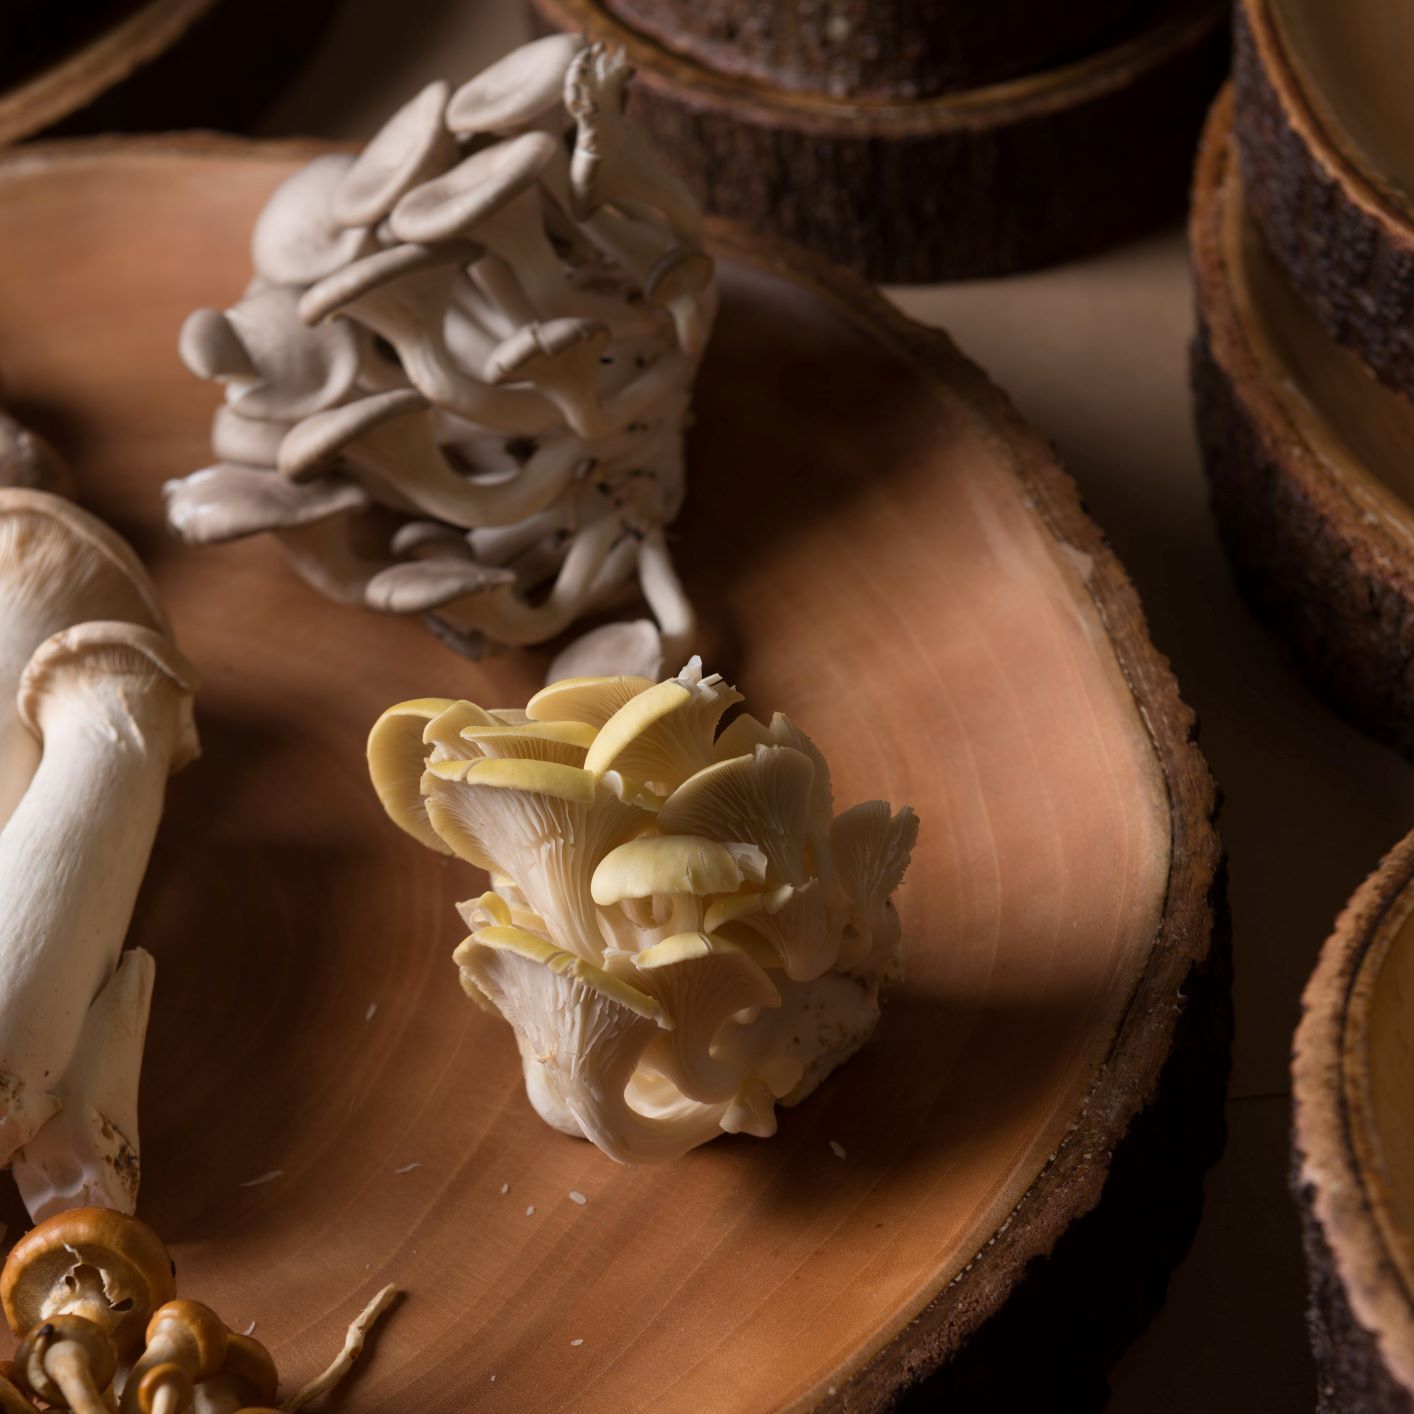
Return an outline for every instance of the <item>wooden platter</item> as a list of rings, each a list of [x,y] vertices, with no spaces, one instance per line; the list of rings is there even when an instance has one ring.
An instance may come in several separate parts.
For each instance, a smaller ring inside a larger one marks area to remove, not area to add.
[[[1408,651],[1414,609],[1414,404],[1377,383],[1360,361],[1331,338],[1295,292],[1245,209],[1245,186],[1231,139],[1231,99],[1224,95],[1212,113],[1195,181],[1191,236],[1198,296],[1199,330],[1193,359],[1197,419],[1215,514],[1237,573],[1254,606],[1285,633],[1318,686],[1364,726],[1409,751],[1414,750],[1414,669]]]
[[[12,143],[60,125],[67,131],[196,125],[239,126],[253,119],[305,57],[333,7],[333,0],[303,0],[293,7],[276,0],[112,0],[87,6],[80,20],[65,27],[63,40],[0,88],[0,144]],[[41,9],[46,25],[54,20]],[[43,0],[46,8],[62,0]]]
[[[712,69],[665,48],[614,17],[600,0],[531,0],[538,17],[549,27],[586,33],[626,48],[638,75],[631,101],[665,160],[679,171],[708,209],[750,228],[794,241],[881,281],[916,282],[1004,273],[1049,264],[1128,237],[1181,210],[1203,111],[1226,66],[1226,6],[1213,0],[1168,0],[1123,39],[1069,63],[1020,77],[904,102],[799,92]]]
[[[1414,112],[1407,60],[1414,41],[1414,15],[1404,6],[1373,0],[1240,0],[1235,20],[1235,127],[1249,203],[1287,277],[1333,338],[1355,351],[1388,384],[1414,397],[1414,161],[1409,154]]]
[[[317,598],[261,541],[195,552],[160,527],[160,483],[203,463],[214,394],[177,363],[175,334],[190,307],[232,299],[246,283],[252,214],[307,150],[196,138],[41,146],[0,162],[0,243],[18,277],[0,284],[0,333],[13,408],[75,458],[81,499],[128,535],[153,569],[182,646],[202,673],[203,760],[176,778],[132,933],[159,961],[144,1094],[145,1215],[175,1246],[185,1293],[211,1301],[238,1327],[253,1318],[291,1380],[319,1366],[362,1301],[386,1280],[408,1292],[372,1345],[345,1407],[505,1410],[877,1409],[927,1370],[945,1367],[928,1398],[955,1399],[973,1351],[1010,1321],[1036,1359],[992,1359],[988,1398],[1018,1374],[1058,1387],[1073,1364],[1153,1303],[1155,1253],[1171,1260],[1220,1130],[1226,1035],[1224,952],[1213,945],[1214,790],[1166,663],[1150,645],[1135,594],[1045,443],[946,338],[909,324],[864,287],[719,227],[724,310],[702,374],[677,562],[709,628],[701,649],[762,710],[786,706],[834,762],[837,798],[912,801],[925,830],[900,902],[908,970],[876,1039],[766,1142],[724,1138],[667,1167],[624,1168],[543,1126],[525,1102],[510,1038],[460,995],[450,954],[461,934],[451,905],[482,886],[475,873],[421,849],[385,820],[364,775],[363,740],[377,712],[397,699],[436,692],[510,704],[538,686],[548,654],[460,661],[411,622],[352,612]]]
[[[1294,1143],[1293,1185],[1303,1214],[1311,1288],[1310,1328],[1319,1371],[1319,1414],[1407,1414],[1414,1409],[1414,1030],[1411,1026],[1411,1000],[1414,996],[1414,834],[1401,841],[1353,897],[1327,940],[1305,994],[1293,1061]]]

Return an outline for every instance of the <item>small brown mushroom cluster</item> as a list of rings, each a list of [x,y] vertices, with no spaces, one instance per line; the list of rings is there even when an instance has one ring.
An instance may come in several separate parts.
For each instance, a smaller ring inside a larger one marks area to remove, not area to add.
[[[639,589],[655,617],[586,634],[568,662],[650,672],[686,651],[694,621],[663,537],[683,498],[683,436],[694,378],[717,309],[713,264],[702,248],[702,214],[687,190],[659,164],[623,117],[630,68],[621,54],[559,34],[522,47],[453,92],[444,81],[431,83],[391,118],[360,154],[319,156],[280,186],[257,219],[252,244],[255,278],[235,307],[195,311],[182,330],[180,352],[191,371],[226,388],[212,431],[216,463],[166,487],[169,525],[190,543],[209,544],[267,531],[277,536],[302,577],[334,599],[390,613],[422,613],[437,634],[472,657],[496,646],[546,643],[588,615],[614,609]]]
[[[82,1414],[181,1414],[198,1408],[208,1414],[225,1414],[269,1408],[275,1399],[279,1380],[272,1357],[258,1340],[229,1331],[209,1306],[176,1298],[174,1266],[163,1243],[146,1224],[113,1210],[88,1208],[67,1210],[37,1226],[14,1246],[0,1274],[0,1298],[9,1327],[20,1340],[13,1365],[0,1382],[0,1411],[32,1411],[31,1398]]]
[[[91,1414],[272,1414],[280,1379],[269,1351],[250,1335],[231,1332],[209,1306],[176,1297],[175,1266],[159,1236],[137,1219],[107,1208],[69,1209],[36,1226],[15,1245],[0,1272],[0,1299],[8,1325],[20,1342],[14,1361],[0,1366],[0,1414],[33,1414],[36,1399],[46,1406]],[[293,1411],[333,1386],[350,1369],[368,1327],[394,1295],[389,1287],[354,1324],[344,1350],[325,1373],[288,1399],[283,1407]]]

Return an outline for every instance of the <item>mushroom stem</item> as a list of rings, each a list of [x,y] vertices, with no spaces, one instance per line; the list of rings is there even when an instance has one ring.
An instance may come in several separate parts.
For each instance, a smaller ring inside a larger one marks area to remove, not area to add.
[[[41,760],[27,791],[0,835],[0,897],[7,903],[0,924],[0,1160],[8,1161],[58,1109],[57,1087],[76,1054],[90,1004],[113,973],[159,821],[167,775],[196,756],[198,748],[190,710],[194,674],[169,639],[155,630],[100,621],[61,631],[39,646],[26,669],[19,695],[21,717],[43,744]]]
[[[616,518],[604,517],[581,530],[575,537],[549,595],[540,604],[528,604],[512,587],[498,588],[438,608],[437,615],[459,634],[473,628],[502,643],[518,646],[540,642],[562,631],[589,607],[600,572],[623,531]]]
[[[655,529],[645,537],[639,555],[639,578],[644,597],[659,624],[664,660],[669,663],[685,661],[690,654],[697,627],[695,612],[678,576],[661,529]]]
[[[87,1350],[75,1342],[66,1340],[58,1340],[46,1347],[42,1357],[45,1370],[62,1394],[68,1408],[76,1414],[110,1414],[110,1409],[94,1378]]]
[[[59,1090],[61,1108],[16,1155],[11,1170],[30,1217],[39,1222],[58,1210],[80,1206],[98,1206],[130,1213],[135,1210],[139,1172],[137,1105],[140,1071],[156,963],[144,949],[125,951],[116,972],[89,1009],[77,1051]]]

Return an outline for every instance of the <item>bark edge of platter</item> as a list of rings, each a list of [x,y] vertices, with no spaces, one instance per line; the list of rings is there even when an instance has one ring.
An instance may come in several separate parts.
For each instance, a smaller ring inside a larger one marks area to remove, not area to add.
[[[582,32],[626,49],[637,74],[630,103],[659,150],[710,212],[814,250],[877,281],[919,282],[1002,274],[1045,266],[1131,237],[1181,212],[1202,116],[1227,64],[1227,7],[1209,0],[1168,0],[1082,55],[1050,67],[963,89],[950,88],[914,99],[815,92],[822,85],[872,81],[836,66],[805,80],[803,68],[772,60],[793,86],[720,69],[694,32],[681,40],[694,57],[674,52],[644,32],[642,15],[651,10],[665,27],[676,16],[683,0],[632,0],[640,29],[630,28],[605,0],[530,0],[540,29]],[[703,26],[737,8],[737,0],[724,0],[702,11]],[[855,32],[851,52],[861,54],[871,46]],[[923,66],[919,87],[939,84]],[[762,63],[753,46],[741,63]]]
[[[168,130],[182,127],[245,128],[271,103],[310,53],[335,9],[335,0],[304,0],[297,6],[261,0],[87,0],[80,14],[57,21],[45,11],[70,7],[30,0],[28,11],[43,18],[24,35],[24,56],[0,81],[0,145],[20,142],[41,132],[56,136],[112,131]],[[0,24],[0,47],[11,32]]]
[[[1309,1283],[1308,1324],[1318,1372],[1317,1414],[1409,1414],[1414,1406],[1414,1233],[1406,1223],[1414,1176],[1407,1167],[1414,1148],[1408,1126],[1408,1041],[1396,1038],[1390,994],[1405,994],[1414,971],[1414,834],[1398,844],[1349,901],[1325,945],[1305,992],[1293,1059],[1293,1191],[1302,1215]],[[1398,1094],[1402,1075],[1404,1136],[1390,1129],[1390,1099]]]
[[[1331,458],[1308,438],[1313,424],[1324,425],[1315,406],[1304,410],[1264,365],[1256,344],[1262,329],[1234,293],[1232,263],[1223,232],[1227,203],[1238,199],[1229,89],[1214,106],[1195,177],[1190,233],[1198,316],[1191,363],[1196,423],[1214,518],[1240,588],[1255,612],[1283,635],[1315,689],[1361,727],[1410,754],[1414,752],[1414,664],[1407,647],[1414,624],[1414,515],[1351,456]],[[1353,356],[1331,343],[1330,354],[1354,370]],[[1371,379],[1369,396],[1400,401]]]
[[[1234,126],[1249,205],[1286,276],[1333,338],[1356,353],[1384,383],[1414,398],[1414,220],[1377,176],[1363,172],[1327,128],[1340,124],[1332,108],[1303,75],[1273,13],[1273,0],[1240,0],[1234,18]]]

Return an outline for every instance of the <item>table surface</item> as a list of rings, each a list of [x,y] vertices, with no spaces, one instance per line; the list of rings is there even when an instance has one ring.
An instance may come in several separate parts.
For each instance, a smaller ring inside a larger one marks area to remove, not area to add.
[[[1303,1414],[1313,1406],[1313,1375],[1302,1319],[1305,1296],[1297,1217],[1288,1193],[1289,1049],[1304,984],[1321,943],[1348,895],[1414,820],[1414,768],[1352,729],[1309,692],[1279,642],[1253,620],[1238,597],[1210,519],[1191,419],[1186,360],[1192,328],[1192,290],[1183,235],[1174,229],[1094,258],[1035,275],[889,292],[910,316],[946,328],[1052,439],[1141,593],[1157,646],[1171,658],[1186,699],[1199,713],[1201,743],[1225,797],[1220,824],[1229,859],[1237,1024],[1225,1155],[1208,1177],[1203,1218],[1192,1249],[1173,1277],[1165,1306],[1112,1372],[1112,1414],[1250,1414]],[[405,0],[347,0],[317,57],[264,123],[265,133],[361,138],[424,81],[466,77],[528,34],[520,0],[421,0],[414,29]]]

